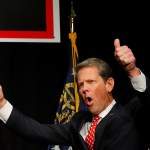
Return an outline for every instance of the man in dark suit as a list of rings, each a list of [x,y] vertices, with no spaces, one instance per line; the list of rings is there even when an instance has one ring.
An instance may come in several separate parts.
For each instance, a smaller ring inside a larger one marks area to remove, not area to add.
[[[74,150],[88,150],[88,146],[86,141],[86,137],[88,133],[94,116],[100,116],[100,119],[96,128],[96,132],[94,140],[94,150],[148,150],[149,135],[149,131],[147,121],[144,115],[148,115],[149,110],[150,106],[150,81],[142,72],[136,65],[136,59],[133,54],[130,48],[126,46],[120,46],[120,42],[119,39],[115,39],[114,44],[115,49],[114,53],[115,57],[127,74],[132,84],[129,91],[130,93],[126,100],[123,104],[118,101],[116,101],[113,95],[113,91],[115,82],[112,72],[111,67],[104,61],[100,59],[96,58],[90,58],[78,64],[76,68],[76,77],[78,85],[78,90],[84,101],[89,111],[81,111],[75,114],[72,118],[70,122],[65,124],[42,124],[26,116],[19,111],[15,108],[5,99],[1,87],[0,90],[0,117],[2,121],[6,124],[6,126],[16,133],[32,141],[47,143],[48,144],[71,145]]]

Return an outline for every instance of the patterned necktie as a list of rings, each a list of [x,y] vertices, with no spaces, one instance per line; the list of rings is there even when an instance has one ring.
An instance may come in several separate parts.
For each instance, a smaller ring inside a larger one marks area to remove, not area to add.
[[[87,136],[85,140],[87,142],[89,150],[93,150],[94,146],[94,140],[96,127],[100,118],[100,116],[95,116],[93,121],[92,121],[90,129]]]

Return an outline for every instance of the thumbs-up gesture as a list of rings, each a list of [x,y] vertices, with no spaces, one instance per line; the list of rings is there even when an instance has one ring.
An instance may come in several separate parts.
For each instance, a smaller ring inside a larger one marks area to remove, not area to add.
[[[115,52],[114,50],[114,55],[116,59],[128,74],[129,76],[134,77],[139,75],[140,74],[140,70],[136,67],[136,59],[132,51],[129,47],[125,45],[121,46],[120,44],[120,40],[119,39],[115,39],[114,42]]]

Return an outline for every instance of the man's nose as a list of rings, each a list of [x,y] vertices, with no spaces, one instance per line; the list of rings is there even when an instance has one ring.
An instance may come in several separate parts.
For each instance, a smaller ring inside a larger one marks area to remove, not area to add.
[[[88,92],[88,87],[87,83],[84,83],[82,89],[82,90],[84,94],[87,90]]]

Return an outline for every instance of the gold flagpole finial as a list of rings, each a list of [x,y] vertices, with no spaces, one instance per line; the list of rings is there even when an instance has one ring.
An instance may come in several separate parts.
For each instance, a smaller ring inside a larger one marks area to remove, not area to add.
[[[71,1],[71,17],[75,17],[76,16],[73,5],[73,1]]]
[[[76,16],[73,5],[73,1],[71,1],[71,9],[70,22],[70,31],[73,32],[74,32],[74,17],[76,17]]]

